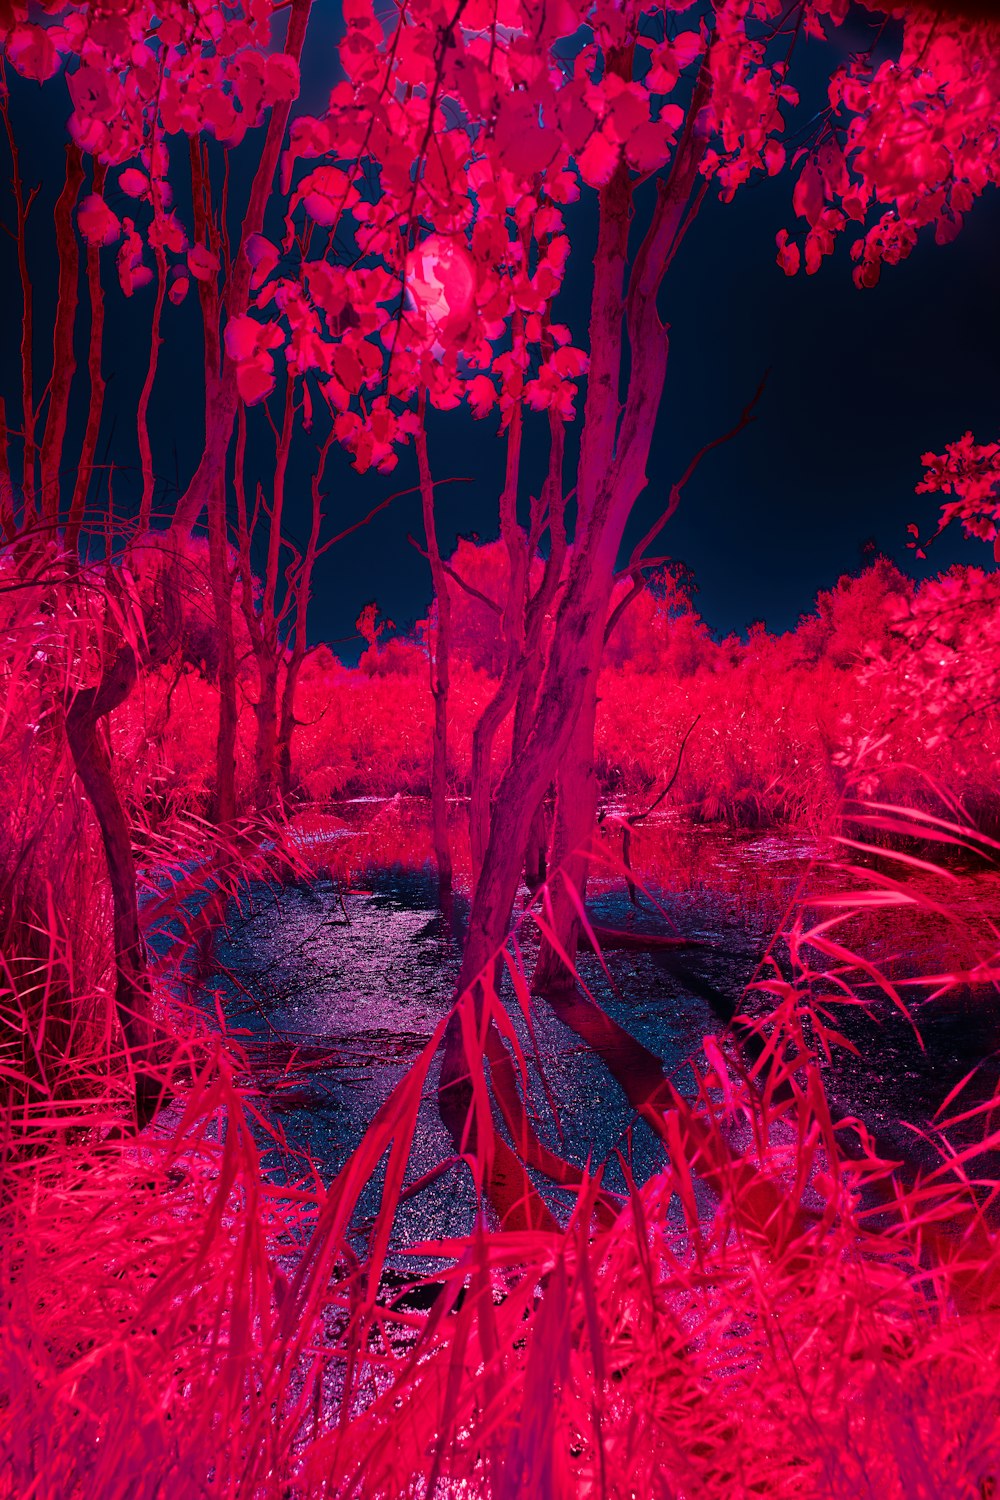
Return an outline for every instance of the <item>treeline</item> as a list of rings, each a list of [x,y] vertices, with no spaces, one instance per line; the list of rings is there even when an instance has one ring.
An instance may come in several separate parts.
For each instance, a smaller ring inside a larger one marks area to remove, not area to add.
[[[637,595],[622,581],[613,600],[599,691],[596,746],[602,790],[636,800],[657,795],[677,770],[664,805],[695,819],[752,827],[784,822],[819,827],[833,819],[843,794],[949,799],[980,823],[992,824],[1000,814],[1000,574],[960,566],[919,584],[881,557],[858,576],[843,576],[788,633],[772,634],[759,622],[746,635],[716,639],[695,609],[692,580],[679,568],[663,568]],[[430,694],[426,619],[407,635],[381,629],[371,608],[359,622],[367,643],[357,668],[344,665],[327,646],[317,646],[302,661],[295,696],[289,785],[293,802],[321,803],[356,795],[426,794],[430,786],[433,706]],[[156,823],[177,809],[207,810],[212,798],[218,698],[210,654],[197,666],[189,660],[152,673],[143,690],[112,716],[112,736],[122,779]],[[506,554],[500,545],[461,542],[449,565],[452,640],[448,784],[456,797],[468,792],[473,731],[502,671],[504,646],[493,601],[504,598]],[[240,678],[237,781],[248,797],[253,778],[256,677],[248,667]],[[501,772],[507,747],[500,740],[497,773]]]

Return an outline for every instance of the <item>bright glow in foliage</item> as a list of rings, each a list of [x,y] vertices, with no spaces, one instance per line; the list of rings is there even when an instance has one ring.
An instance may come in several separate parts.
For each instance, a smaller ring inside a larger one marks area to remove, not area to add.
[[[452,332],[459,332],[467,324],[473,306],[476,282],[475,268],[469,254],[458,241],[439,235],[430,235],[410,252],[406,261],[406,286],[417,309],[432,330],[444,336]]]

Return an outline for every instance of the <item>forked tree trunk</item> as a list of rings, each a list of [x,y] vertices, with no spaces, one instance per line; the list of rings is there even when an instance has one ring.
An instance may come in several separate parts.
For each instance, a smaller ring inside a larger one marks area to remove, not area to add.
[[[94,812],[101,835],[112,894],[116,1009],[134,1078],[137,1123],[140,1129],[153,1116],[164,1090],[163,1079],[156,1077],[157,1044],[137,902],[135,871],[128,821],[114,782],[110,755],[99,734],[101,721],[127,698],[136,680],[136,659],[131,647],[122,644],[96,687],[78,690],[67,705],[65,716],[66,736],[76,770]]]
[[[481,1032],[483,994],[506,938],[533,822],[547,789],[559,774],[583,790],[583,806],[592,805],[587,775],[592,763],[592,718],[596,702],[596,685],[618,553],[629,514],[646,483],[646,464],[666,374],[668,339],[657,313],[656,298],[665,269],[687,222],[685,217],[703,151],[701,108],[709,86],[707,70],[696,90],[670,179],[661,189],[652,220],[633,263],[627,301],[623,294],[633,193],[626,169],[620,165],[602,192],[590,325],[591,358],[577,481],[578,520],[572,560],[556,619],[529,731],[513,756],[494,799],[489,841],[474,894],[458,991],[472,995],[474,1034]],[[482,1067],[482,1059],[468,1055],[470,1028],[456,1013],[446,1032],[439,1090],[440,1113],[459,1149],[476,1149],[479,1143],[468,1138],[475,1117],[472,1073]],[[623,334],[627,318],[631,360],[629,388],[622,408],[620,398]],[[608,70],[629,77],[632,56],[608,54]],[[576,732],[579,757],[576,771],[564,762]],[[561,837],[570,838],[569,802]]]
[[[559,876],[550,884],[551,914],[555,941],[542,940],[531,988],[538,994],[575,986],[575,972],[565,961],[575,959],[580,933],[580,910],[586,900],[590,847],[596,820],[598,789],[594,757],[594,739],[597,699],[597,669],[586,684],[583,701],[558,772],[556,804],[549,863]]]
[[[492,979],[496,957],[505,942],[533,822],[550,784],[554,781],[582,707],[590,674],[588,640],[590,619],[597,614],[603,624],[613,565],[602,563],[596,549],[591,555],[585,549],[576,554],[550,653],[534,726],[520,755],[507,767],[494,800],[489,841],[474,894],[468,934],[459,981],[459,991]],[[455,1022],[446,1032],[439,1096],[442,1117],[457,1144],[466,1137],[472,1099],[471,1069],[479,1060],[466,1058],[462,1027]]]

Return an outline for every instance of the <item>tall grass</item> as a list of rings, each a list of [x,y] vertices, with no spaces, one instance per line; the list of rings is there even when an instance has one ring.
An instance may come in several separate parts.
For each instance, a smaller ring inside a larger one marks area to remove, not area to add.
[[[237,1038],[171,1002],[179,1035],[175,1102],[154,1128],[133,1139],[113,1130],[114,1090],[92,1091],[73,1114],[6,1111],[9,1145],[49,1132],[44,1153],[8,1150],[3,1170],[2,1481],[10,1495],[35,1497],[517,1495],[989,1496],[1000,1468],[1000,1378],[992,1355],[1000,1329],[995,1167],[997,1098],[976,1074],[953,1090],[926,1135],[932,1156],[917,1168],[884,1159],[864,1123],[839,1118],[828,1097],[829,1059],[850,1051],[853,1014],[886,1007],[913,1020],[942,1003],[991,1004],[1000,970],[992,916],[953,899],[954,872],[903,852],[863,854],[853,842],[838,872],[815,868],[789,907],[727,1039],[707,1038],[687,1078],[631,1080],[633,1104],[663,1140],[664,1166],[644,1184],[631,1180],[626,1156],[569,1177],[533,1150],[531,1121],[509,1096],[495,1120],[486,1088],[503,1101],[504,1057],[486,1037],[492,1020],[521,1101],[530,1101],[532,1064],[505,1007],[532,1008],[514,936],[501,994],[491,973],[458,1001],[477,1111],[479,1152],[469,1165],[486,1196],[477,1229],[462,1238],[399,1246],[393,1229],[418,1113],[446,1018],[331,1184],[288,1151],[248,1090]],[[506,1140],[536,1162],[533,1191],[559,1180],[561,1205],[543,1229],[501,1233],[489,1216],[491,1140]],[[970,827],[883,805],[855,813],[945,842],[958,836],[988,859],[999,851]],[[943,966],[937,937],[923,966],[906,945],[915,911],[938,925],[961,962]],[[573,1020],[598,1043],[605,1023],[596,998],[582,994]],[[381,1182],[381,1209],[365,1230],[355,1210],[373,1175]],[[862,946],[874,911],[882,934],[899,924],[876,964]],[[546,924],[544,893],[521,921]]]
[[[939,794],[927,792],[927,776],[987,832],[1000,817],[996,791],[1000,769],[1000,588],[994,575],[961,568],[918,586],[883,560],[819,596],[814,611],[783,635],[755,626],[747,640],[714,640],[682,588],[669,574],[627,610],[611,635],[601,678],[597,733],[598,771],[606,794],[650,801],[662,792],[686,729],[697,719],[664,807],[705,822],[752,828],[788,825],[817,832],[830,827],[855,765],[865,764],[865,793],[934,809]],[[296,691],[293,779],[298,799],[323,804],[355,795],[427,794],[430,784],[432,715],[421,624],[412,638],[372,643],[357,668],[347,668],[322,646],[306,657]],[[196,667],[172,667],[147,676],[142,693],[112,717],[115,745],[152,815],[167,817],[172,806],[203,812],[208,804],[218,690]],[[456,636],[450,699],[450,778],[455,795],[468,793],[473,729],[495,687],[496,616],[456,589]],[[240,682],[239,777],[250,782],[254,725],[252,677]],[[473,581],[488,582],[493,548],[462,544],[462,568]],[[502,765],[508,745],[501,735],[496,760]]]
[[[944,1008],[978,1015],[996,1003],[1000,944],[995,915],[954,861],[994,870],[1000,846],[969,817],[963,720],[973,685],[935,676],[928,633],[943,601],[889,588],[884,576],[838,598],[790,643],[758,634],[726,660],[682,611],[642,627],[667,639],[683,618],[685,666],[666,681],[651,662],[610,662],[605,681],[604,769],[633,791],[661,780],[696,704],[706,723],[682,759],[678,798],[706,818],[704,786],[723,804],[812,818],[840,839],[841,861],[810,864],[723,1039],[708,1036],[682,1076],[668,1074],[584,989],[549,1003],[531,997],[522,951],[532,927],[551,937],[549,886],[526,905],[504,954],[453,1004],[465,1050],[475,1147],[418,1178],[410,1156],[422,1102],[434,1091],[447,1014],[331,1183],[284,1141],[220,1008],[205,1002],[213,932],[237,915],[249,881],[308,877],[317,866],[358,858],[327,837],[337,820],[257,818],[218,832],[204,820],[212,686],[187,668],[151,673],[108,727],[134,836],[166,1107],[141,1135],[130,1129],[130,1063],[115,1014],[111,914],[96,826],[77,790],[60,721],[69,692],[93,676],[110,604],[97,585],[9,587],[2,599],[0,833],[0,1493],[23,1500],[353,1496],[836,1497],[991,1496],[1000,1476],[998,1137],[995,1074],[985,1063],[955,1082],[911,1150],[837,1106],[835,1082],[887,1016],[919,1029]],[[421,782],[426,687],[416,646],[351,674],[318,654],[303,681],[300,771],[326,767],[328,790]],[[626,1149],[580,1168],[548,1143],[538,1118],[547,1083],[532,1040],[538,1005],[547,1005],[606,1066],[660,1146],[660,1170],[636,1182]],[[473,1233],[403,1244],[397,1211],[441,1172],[465,1173],[480,1206]],[[848,643],[871,593],[904,600],[876,650]],[[457,691],[459,778],[464,739],[489,673],[471,661]],[[370,822],[368,857],[400,851],[400,821],[392,804]],[[985,788],[996,726],[987,716],[969,757]],[[937,706],[934,737],[906,726],[912,694]],[[976,595],[984,642],[996,609],[986,586]],[[398,748],[378,759],[389,700]],[[889,794],[907,784],[920,792],[910,807]],[[861,798],[835,823],[846,790]]]

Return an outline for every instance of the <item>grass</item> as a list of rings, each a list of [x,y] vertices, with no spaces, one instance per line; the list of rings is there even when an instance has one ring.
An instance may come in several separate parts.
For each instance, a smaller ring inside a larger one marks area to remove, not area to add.
[[[841,857],[810,860],[726,1035],[706,1037],[683,1078],[668,1076],[583,990],[558,1013],[607,1064],[661,1144],[661,1169],[637,1183],[625,1153],[579,1170],[540,1143],[531,1109],[544,1084],[520,1035],[534,1017],[521,941],[546,921],[545,890],[519,919],[499,992],[492,969],[454,1003],[476,1117],[476,1150],[465,1155],[481,1208],[472,1234],[401,1244],[396,1208],[421,1189],[409,1157],[422,1099],[433,1089],[446,1014],[332,1182],[286,1144],[222,1015],[191,1001],[211,960],[211,935],[255,880],[307,879],[318,868],[422,858],[419,838],[391,802],[370,820],[362,854],[321,809],[298,823],[256,817],[220,834],[204,820],[202,785],[213,733],[210,682],[149,678],[110,725],[133,826],[168,1108],[139,1136],[129,1129],[130,1074],[114,1015],[109,912],[95,827],[76,794],[57,715],[65,676],[93,652],[102,609],[49,618],[45,670],[34,660],[38,599],[8,594],[0,750],[15,769],[0,795],[6,854],[0,896],[0,1494],[23,1500],[291,1500],[346,1496],[847,1497],[991,1497],[1000,1474],[1000,1248],[997,1208],[998,1097],[987,1065],[955,1081],[913,1153],[891,1155],[865,1122],[841,1117],[828,1085],[890,1014],[918,1030],[945,1009],[979,1015],[996,1005],[1000,933],[957,859],[994,871],[1000,845],[968,816],[969,785],[988,784],[996,725],[983,718],[974,744],[960,727],[970,688],[939,679],[935,720],[955,731],[920,745],[904,710],[932,673],[908,686],[900,655],[926,626],[919,595],[878,579],[842,589],[793,640],[763,637],[722,649],[687,622],[684,667],[671,677],[612,659],[602,687],[604,772],[647,806],[697,703],[706,725],[685,754],[676,797],[704,818],[707,787],[733,823],[792,818],[840,839]],[[317,659],[299,711],[328,702],[298,750],[327,768],[329,787],[419,783],[425,756],[426,681],[414,648],[389,670],[351,673]],[[495,1220],[503,1170],[521,1154],[535,1227],[503,1233]],[[461,778],[463,735],[489,674],[472,663],[458,671],[457,769]],[[850,642],[873,595],[887,603],[878,652]],[[918,634],[893,636],[888,602],[901,598]],[[637,871],[652,862],[653,839],[640,825],[631,850]],[[378,773],[340,770],[362,742]],[[643,629],[668,641],[676,625],[653,611]],[[983,632],[993,594],[972,589]],[[619,834],[607,825],[603,849],[613,862]]]
[[[952,911],[941,898],[950,873],[924,869],[912,883],[848,862],[834,886],[829,870],[811,876],[786,914],[729,1041],[706,1040],[685,1093],[667,1083],[644,1104],[665,1141],[665,1166],[646,1183],[632,1182],[612,1219],[598,1164],[580,1179],[556,1227],[511,1234],[492,1229],[487,1208],[472,1236],[400,1248],[391,1230],[418,1110],[440,1036],[434,1036],[329,1185],[288,1151],[246,1087],[237,1040],[173,1004],[182,1081],[170,1111],[138,1140],[114,1130],[121,1102],[108,1080],[65,1110],[6,1111],[0,1369],[6,1492],[30,1497],[517,1495],[989,1496],[1000,1462],[1000,1382],[988,1351],[1000,1334],[1000,1278],[992,1159],[997,1101],[967,1081],[943,1107],[930,1135],[937,1164],[909,1176],[880,1158],[862,1126],[835,1118],[825,1091],[826,1057],[849,1044],[851,1012],[883,1002],[911,1013],[959,994],[986,1004],[998,979],[996,934],[987,915]],[[925,973],[900,960],[877,967],[851,945],[874,911],[905,934],[915,903],[978,948],[979,965]],[[382,1208],[366,1237],[351,1223],[362,1189],[381,1171]],[[468,1011],[469,1066],[477,1091],[488,1082]],[[410,1294],[386,1268],[389,1254],[414,1278]],[[488,1190],[490,1148],[481,1135],[480,1179]],[[500,1021],[504,1002],[487,987],[486,1009]]]

